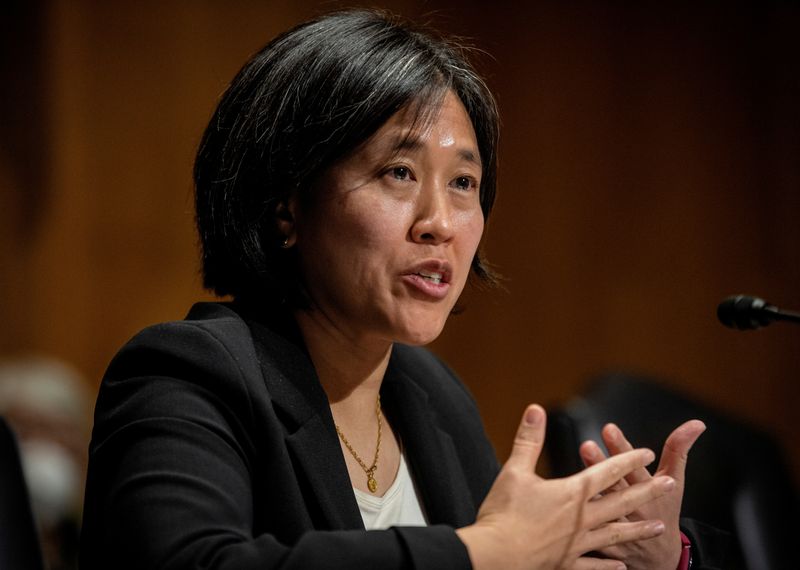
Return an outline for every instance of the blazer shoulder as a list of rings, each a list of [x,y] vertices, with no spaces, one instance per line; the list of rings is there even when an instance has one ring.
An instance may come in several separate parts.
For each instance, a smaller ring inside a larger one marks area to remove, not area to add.
[[[475,399],[467,387],[458,376],[442,359],[426,348],[395,344],[392,355],[391,364],[409,378],[430,397],[437,399],[446,398],[450,399],[455,398],[462,399],[472,406],[476,406]]]
[[[133,375],[177,372],[176,367],[181,364],[195,368],[217,370],[221,367],[232,368],[245,368],[254,361],[253,341],[248,326],[237,313],[221,304],[203,303],[194,306],[184,320],[161,323],[145,328],[125,344],[110,363],[106,377],[113,379],[120,374],[129,376]]]
[[[439,357],[425,348],[396,344],[394,348],[390,365],[396,372],[400,372],[406,382],[411,382],[425,394],[430,411],[438,418],[437,423],[444,429],[458,438],[467,433],[472,437],[478,437],[482,440],[486,438],[477,402],[468,388],[451,368]]]
[[[261,372],[248,326],[235,312],[223,305],[209,303],[193,307],[186,319],[149,326],[137,334],[123,346],[111,361],[101,383],[95,410],[95,428],[103,426],[112,431],[125,423],[142,419],[180,415],[189,407],[213,406],[229,418],[245,418],[253,416],[254,402],[264,390]]]

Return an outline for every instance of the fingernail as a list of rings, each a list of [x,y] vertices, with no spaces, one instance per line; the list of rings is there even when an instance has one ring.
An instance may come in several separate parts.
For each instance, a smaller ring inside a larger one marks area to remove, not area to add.
[[[665,530],[665,526],[663,522],[659,521],[649,525],[648,529],[654,536],[662,534]]]
[[[625,564],[624,563],[620,563],[620,564],[616,566],[616,570],[627,570],[627,568]]]
[[[655,459],[655,454],[652,450],[646,449],[645,452],[645,458],[646,464],[648,464],[652,463]]]
[[[665,476],[660,478],[661,479],[660,483],[659,483],[663,490],[668,491],[672,490],[675,486],[675,481],[673,478]]]
[[[539,424],[542,418],[542,414],[540,408],[537,406],[530,406],[526,411],[524,418],[525,423],[532,426]]]

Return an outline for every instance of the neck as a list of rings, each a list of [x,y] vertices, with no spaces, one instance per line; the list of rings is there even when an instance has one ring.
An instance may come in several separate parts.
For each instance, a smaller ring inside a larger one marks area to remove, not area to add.
[[[395,477],[400,461],[400,449],[389,421],[381,421],[376,413],[376,404],[392,349],[392,341],[376,340],[374,336],[355,337],[340,329],[321,310],[312,310],[295,312],[295,318],[323,388],[327,395],[349,476],[354,487],[366,492],[383,494]],[[374,463],[376,470],[367,472]]]
[[[296,311],[295,317],[320,380],[334,411],[361,410],[358,415],[367,410],[371,414],[385,374],[391,352],[392,343],[387,341],[378,341],[368,342],[363,339],[352,338],[339,329],[319,311],[311,310]]]

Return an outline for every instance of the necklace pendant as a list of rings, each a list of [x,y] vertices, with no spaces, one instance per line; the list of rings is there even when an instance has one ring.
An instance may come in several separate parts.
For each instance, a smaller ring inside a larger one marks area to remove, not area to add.
[[[368,476],[368,487],[371,493],[375,493],[377,489],[377,482],[376,480],[371,473]]]

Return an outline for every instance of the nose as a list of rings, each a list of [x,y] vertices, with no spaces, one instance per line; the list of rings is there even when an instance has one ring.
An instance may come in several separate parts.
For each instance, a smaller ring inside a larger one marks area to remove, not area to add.
[[[450,241],[454,234],[453,212],[448,198],[447,189],[435,184],[431,184],[423,188],[418,196],[415,220],[411,228],[411,237],[414,242],[421,243],[439,244]]]

